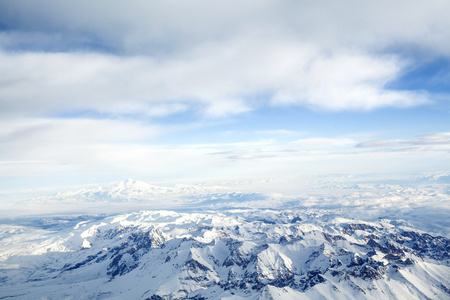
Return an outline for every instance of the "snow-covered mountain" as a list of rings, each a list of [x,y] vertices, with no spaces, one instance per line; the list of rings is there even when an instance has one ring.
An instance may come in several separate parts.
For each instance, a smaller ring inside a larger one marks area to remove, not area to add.
[[[381,219],[375,222],[367,222],[342,217],[327,210],[311,209],[286,210],[236,209],[217,212],[201,212],[147,211],[109,216],[41,219],[20,224],[0,224],[0,299],[247,299],[450,299],[450,240],[444,237],[435,236],[410,228],[406,222]]]
[[[223,200],[227,202],[239,202],[251,200],[260,200],[261,196],[255,199],[255,193],[245,193],[232,191],[228,188],[222,186],[212,185],[193,185],[179,184],[171,186],[166,186],[154,185],[131,179],[128,180],[61,192],[54,195],[37,197],[22,202],[26,204],[37,204],[35,203],[54,205],[60,204],[81,203],[89,205],[89,203],[103,203],[107,202],[111,205],[123,203],[144,204],[163,204],[170,207],[184,205],[213,204]]]
[[[170,209],[204,210],[245,209],[253,208],[264,209],[325,209],[339,211],[344,217],[356,217],[368,221],[373,221],[381,217],[388,219],[404,219],[416,228],[435,234],[450,237],[450,221],[448,217],[450,213],[450,189],[447,183],[430,182],[422,177],[416,180],[390,181],[363,180],[359,178],[324,177],[316,180],[302,178],[290,181],[274,179],[240,183],[228,182],[205,183],[192,185],[182,184],[164,186],[150,184],[132,179],[113,183],[74,189],[56,194],[32,198],[22,201],[6,201],[2,203],[18,216],[46,214],[78,214],[121,213],[141,210]],[[6,209],[0,212],[0,218],[7,218],[12,214]],[[447,174],[431,174],[439,178]]]
[[[206,191],[199,185],[177,185],[170,187],[152,185],[141,181],[137,181],[129,178],[128,180],[102,185],[92,188],[85,188],[73,191],[68,191],[56,194],[55,196],[47,197],[46,200],[59,201],[97,202],[123,202],[156,200],[161,197],[185,195],[183,196],[195,195]]]
[[[160,186],[132,180],[81,188],[17,202],[11,206],[21,212],[10,218],[3,216],[0,222],[0,299],[384,299],[450,299],[449,214],[450,188],[444,179],[448,174],[433,174],[413,180],[367,180],[337,177],[288,181],[275,179],[250,181]]]

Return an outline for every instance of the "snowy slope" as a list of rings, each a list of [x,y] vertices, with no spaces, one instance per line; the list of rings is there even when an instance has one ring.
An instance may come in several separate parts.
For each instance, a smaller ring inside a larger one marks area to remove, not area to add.
[[[237,209],[218,212],[202,212],[146,211],[102,217],[55,218],[18,225],[0,225],[0,299],[300,299],[450,299],[450,240],[413,229],[395,221],[383,220],[368,222],[341,217],[324,210],[314,209],[293,210]]]

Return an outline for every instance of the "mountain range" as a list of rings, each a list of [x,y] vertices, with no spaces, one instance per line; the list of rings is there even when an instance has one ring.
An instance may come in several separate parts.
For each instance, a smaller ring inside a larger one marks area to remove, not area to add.
[[[237,209],[205,212],[146,211],[108,216],[84,216],[36,220],[25,225],[1,225],[1,299],[243,299],[448,299],[450,295],[450,240],[441,236],[434,236],[411,228],[404,222],[381,219],[377,223],[339,217],[319,210],[251,210]]]

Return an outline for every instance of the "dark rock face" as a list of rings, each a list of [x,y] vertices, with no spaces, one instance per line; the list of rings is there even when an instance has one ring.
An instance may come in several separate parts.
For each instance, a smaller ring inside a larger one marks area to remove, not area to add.
[[[343,233],[349,235],[350,235],[354,234],[356,230],[366,231],[368,232],[372,232],[376,231],[376,228],[372,226],[364,224],[347,224],[342,230]]]
[[[184,267],[183,269],[193,273],[196,274],[202,273],[203,272],[210,271],[210,269],[204,265],[193,259],[190,259],[185,262]]]
[[[291,221],[291,223],[294,223],[292,224],[299,222],[301,222],[303,220],[299,217],[298,216],[294,217]]]
[[[226,244],[229,248],[230,252],[230,254],[224,261],[222,265],[226,267],[229,267],[235,265],[240,266],[248,264],[251,258],[246,257],[244,253],[238,249],[241,247],[243,243],[239,241],[233,240],[228,240]]]
[[[391,238],[400,244],[412,249],[421,256],[431,258],[436,260],[445,261],[449,261],[450,257],[450,240],[444,237],[434,237],[426,233],[422,234],[412,231],[404,231],[399,235],[391,234]]]
[[[324,231],[323,235],[326,241],[330,243],[341,240],[346,240],[345,237],[338,235],[331,235],[325,232]]]
[[[77,263],[73,265],[68,264],[64,265],[63,270],[62,268],[63,273],[65,271],[69,271],[77,269],[82,267],[88,264],[97,258],[96,262],[102,261],[103,257],[98,257],[103,253],[101,252],[100,252],[95,255],[89,255],[86,259],[81,262]]]
[[[388,268],[377,262],[369,261],[359,268],[356,268],[352,273],[354,277],[359,277],[365,280],[374,280],[381,279],[386,272],[387,269]]]
[[[176,298],[179,300],[207,300],[207,298],[203,297],[200,295],[196,295],[192,297],[190,297]],[[152,295],[151,297],[144,299],[147,300],[166,300],[173,299],[170,297],[162,297],[159,295]]]
[[[110,258],[111,261],[107,269],[107,274],[113,277],[123,275],[135,269],[139,264],[139,258],[153,248],[161,247],[164,242],[164,238],[162,234],[159,230],[152,230],[148,231],[144,231],[132,232],[121,245],[110,250],[112,254]]]
[[[323,275],[318,271],[309,271],[308,273],[300,276],[293,281],[291,283],[290,281],[288,286],[296,290],[303,291],[303,292],[313,287],[318,284],[323,283],[327,280],[323,277]]]

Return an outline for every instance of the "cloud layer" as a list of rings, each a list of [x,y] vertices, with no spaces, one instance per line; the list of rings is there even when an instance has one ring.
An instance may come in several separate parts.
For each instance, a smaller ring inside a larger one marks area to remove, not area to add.
[[[167,114],[190,108],[198,110],[204,115],[218,117],[247,112],[261,105],[272,104],[303,105],[324,110],[367,110],[389,106],[406,107],[430,102],[429,96],[423,92],[387,89],[387,84],[399,78],[414,61],[393,49],[412,49],[417,52],[426,51],[428,56],[440,56],[450,54],[450,24],[443,12],[450,8],[446,1],[429,1],[425,7],[418,1],[363,3],[356,1],[311,3],[302,1],[243,1],[238,5],[194,1],[184,4],[167,1],[133,1],[125,5],[119,1],[99,1],[94,4],[88,1],[64,2],[42,0],[31,3],[20,1],[3,3],[0,15],[7,27],[1,34],[0,70],[2,86],[0,97],[3,113],[43,113],[66,110],[92,110],[116,114],[139,112],[146,115]]]
[[[325,114],[366,113],[393,108],[403,109],[436,103],[446,97],[417,87],[409,89],[394,88],[405,75],[430,61],[450,59],[450,23],[447,13],[450,9],[450,2],[442,0],[420,1],[297,1],[247,0],[236,2],[196,1],[132,1],[104,0],[94,1],[0,1],[0,176],[82,174],[115,172],[138,178],[142,173],[157,176],[198,176],[228,175],[289,170],[337,170],[355,157],[362,165],[353,162],[354,170],[379,170],[379,146],[390,146],[389,160],[395,161],[397,146],[436,145],[432,150],[445,151],[448,138],[442,129],[423,131],[437,133],[412,140],[391,140],[348,137],[354,133],[313,135],[295,133],[288,138],[278,135],[286,129],[276,124],[261,126],[264,120],[250,128],[242,128],[250,138],[245,144],[239,139],[214,144],[209,140],[220,132],[213,127],[246,116],[254,116],[263,111],[279,109],[304,109]],[[273,131],[256,138],[258,129]],[[305,120],[304,132],[313,132]],[[408,150],[410,159],[418,154],[414,150]],[[186,134],[184,143],[175,139]],[[434,138],[446,140],[441,143],[431,142]],[[197,139],[188,136],[197,130]],[[374,159],[364,165],[364,161],[370,157]],[[291,116],[293,124],[300,121]]]

